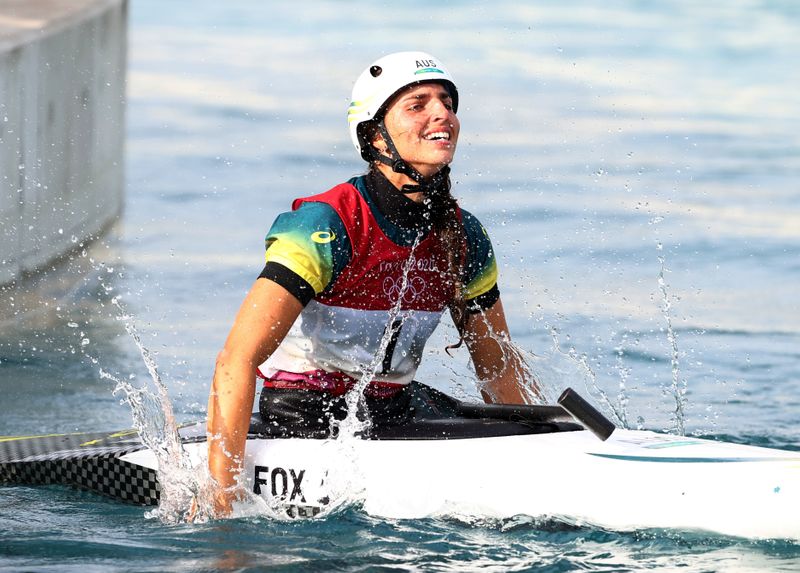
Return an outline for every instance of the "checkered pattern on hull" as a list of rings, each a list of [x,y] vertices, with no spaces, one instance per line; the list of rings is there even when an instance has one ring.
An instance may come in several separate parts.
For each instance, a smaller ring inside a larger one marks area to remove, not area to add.
[[[104,495],[123,502],[140,505],[157,505],[160,492],[155,470],[134,465],[119,459],[118,455],[111,455],[73,459],[44,460],[29,462],[12,462],[0,466],[0,483],[40,485],[59,484],[76,487]]]
[[[68,485],[98,493],[120,501],[141,505],[157,505],[160,492],[155,470],[132,464],[120,459],[123,455],[144,448],[135,432],[120,432],[113,434],[75,434],[0,439],[0,484],[23,484],[38,485],[55,484]]]

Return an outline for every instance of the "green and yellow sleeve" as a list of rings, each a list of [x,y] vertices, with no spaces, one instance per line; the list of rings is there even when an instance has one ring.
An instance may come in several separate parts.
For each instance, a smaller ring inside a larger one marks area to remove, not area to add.
[[[467,240],[467,253],[464,278],[463,280],[465,299],[484,309],[491,307],[499,297],[499,291],[497,286],[498,270],[496,261],[491,242],[485,229],[479,221],[472,214],[462,210],[462,218]]]
[[[296,210],[279,215],[266,237],[266,262],[280,264],[308,283],[316,294],[323,292],[336,278],[349,261],[352,253],[350,242],[341,219],[332,207],[324,203],[308,202],[303,204]]]

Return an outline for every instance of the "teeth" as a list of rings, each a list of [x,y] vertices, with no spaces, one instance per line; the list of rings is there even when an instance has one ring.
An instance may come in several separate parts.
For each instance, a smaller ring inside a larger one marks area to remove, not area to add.
[[[425,136],[426,141],[427,140],[435,140],[442,139],[449,140],[451,135],[447,132],[435,132]]]

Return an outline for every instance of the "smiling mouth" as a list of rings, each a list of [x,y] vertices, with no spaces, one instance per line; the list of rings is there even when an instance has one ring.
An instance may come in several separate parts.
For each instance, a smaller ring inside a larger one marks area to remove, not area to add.
[[[434,132],[424,136],[424,139],[430,141],[449,141],[451,136],[448,132]]]

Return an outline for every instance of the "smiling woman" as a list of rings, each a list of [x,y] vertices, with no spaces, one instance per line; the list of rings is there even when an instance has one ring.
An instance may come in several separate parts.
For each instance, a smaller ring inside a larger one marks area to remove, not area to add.
[[[475,217],[460,208],[450,192],[449,165],[454,157],[459,134],[458,91],[452,77],[436,58],[420,51],[390,54],[366,69],[356,81],[348,116],[353,144],[369,165],[369,172],[315,196],[295,200],[290,211],[279,216],[268,233],[265,268],[245,299],[218,360],[209,401],[209,468],[219,487],[214,501],[217,514],[228,514],[236,497],[257,377],[264,382],[259,405],[262,418],[288,435],[329,436],[346,416],[355,414],[345,394],[358,391],[358,416],[369,418],[373,429],[406,423],[410,413],[410,390],[426,344],[446,307],[469,350],[487,402],[522,403],[538,398],[536,382],[524,379],[524,369],[516,354],[507,352],[508,331],[497,285],[497,266],[487,234]]]

